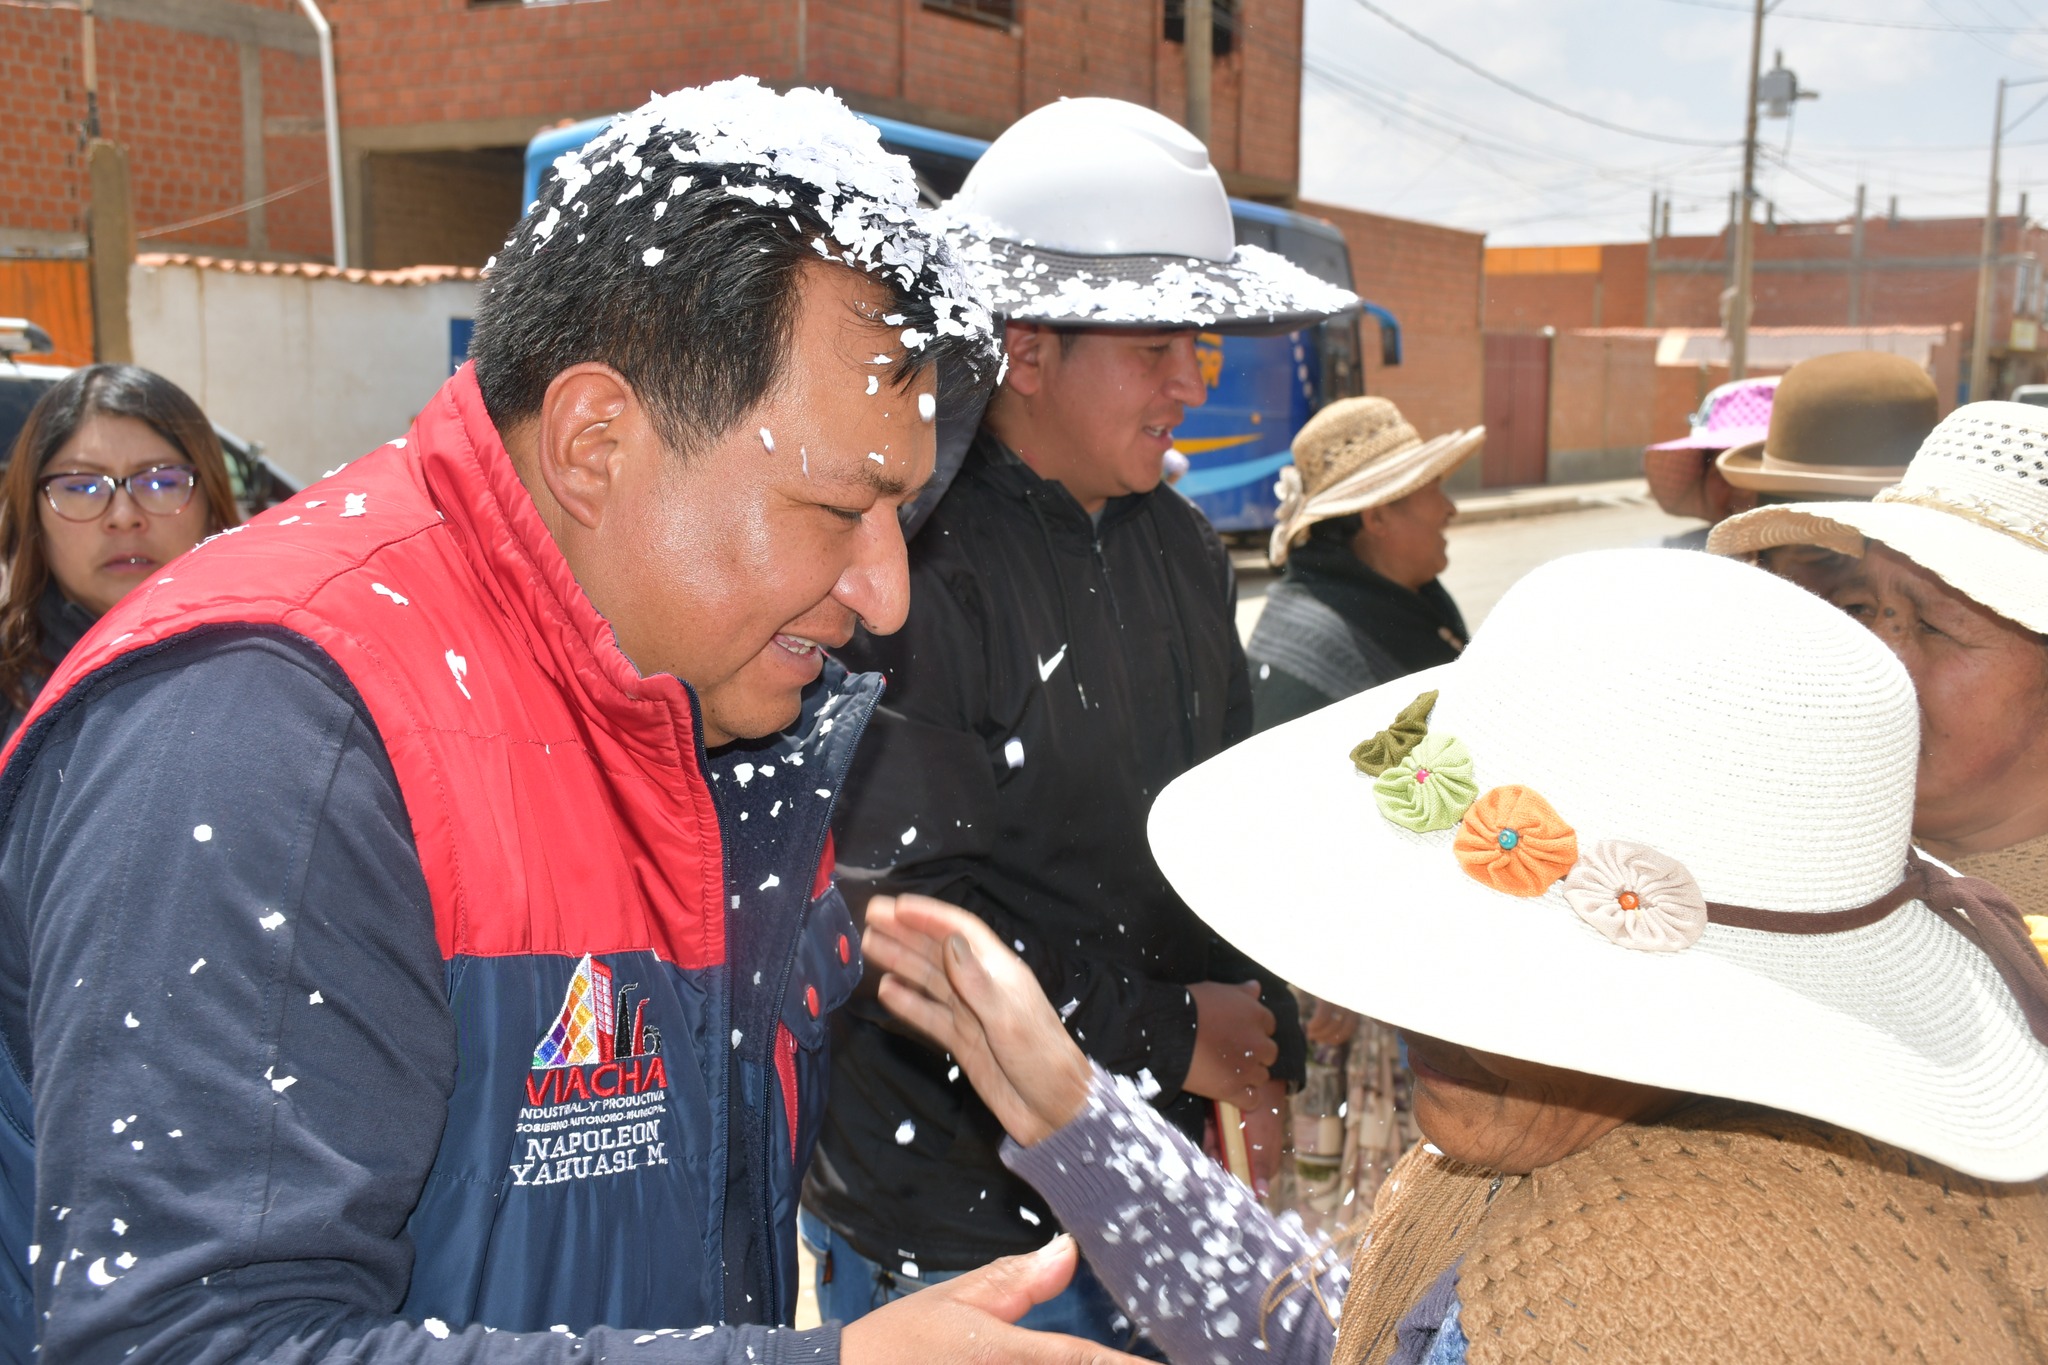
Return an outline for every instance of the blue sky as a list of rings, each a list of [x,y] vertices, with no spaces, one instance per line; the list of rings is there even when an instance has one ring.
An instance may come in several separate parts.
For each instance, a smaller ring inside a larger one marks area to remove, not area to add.
[[[1303,197],[1485,231],[1495,245],[1641,240],[1653,186],[1672,195],[1674,232],[1718,231],[1738,178],[1750,18],[1736,0],[1306,0],[1301,172]],[[1882,215],[1892,194],[1906,217],[1982,214],[1994,93],[1997,78],[2048,77],[2048,0],[1779,0],[1764,29],[1764,67],[1777,49],[1817,100],[1799,102],[1792,120],[1761,120],[1759,188],[1791,221],[1846,216],[1858,181],[1868,184],[1869,212]],[[2033,216],[2048,216],[2048,105],[2007,133],[2005,212],[2023,188],[2034,191]],[[1719,146],[1656,141],[1592,126],[1486,81],[1405,35],[1366,8],[1366,2],[1489,72],[1569,109],[1629,129]],[[2046,83],[2008,93],[2009,123],[2048,93]]]

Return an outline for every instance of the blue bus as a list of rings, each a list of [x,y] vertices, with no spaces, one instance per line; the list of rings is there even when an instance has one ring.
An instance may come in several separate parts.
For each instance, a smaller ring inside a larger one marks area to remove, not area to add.
[[[1282,336],[1250,337],[1201,333],[1196,344],[1209,394],[1207,405],[1190,413],[1175,434],[1175,443],[1191,466],[1178,485],[1219,531],[1252,533],[1270,529],[1276,518],[1275,482],[1296,431],[1327,401],[1364,392],[1360,321],[1352,314]],[[1341,232],[1320,219],[1255,202],[1231,199],[1237,240],[1277,252],[1317,277],[1346,288],[1354,287],[1348,249]],[[910,160],[923,201],[934,206],[955,194],[987,142],[886,118],[862,114],[881,131],[884,147]],[[601,118],[542,132],[527,145],[522,204],[532,204],[554,159],[597,137],[610,120]],[[1384,309],[1367,302],[1363,307],[1379,324],[1382,365],[1399,365],[1402,345],[1397,319]]]

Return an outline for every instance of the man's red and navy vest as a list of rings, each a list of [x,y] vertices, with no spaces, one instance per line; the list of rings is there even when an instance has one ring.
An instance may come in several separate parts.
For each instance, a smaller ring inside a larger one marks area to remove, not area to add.
[[[81,681],[195,630],[250,625],[296,632],[335,661],[366,704],[396,773],[431,896],[459,1055],[443,1141],[410,1223],[417,1256],[405,1314],[516,1330],[789,1321],[796,1303],[795,1202],[824,1101],[826,1016],[848,996],[861,971],[853,925],[830,876],[829,819],[836,792],[880,685],[829,665],[789,733],[707,761],[691,691],[673,676],[641,677],[574,579],[509,461],[467,366],[434,397],[409,433],[241,527],[205,543],[122,601],[64,661],[15,741],[19,746]]]

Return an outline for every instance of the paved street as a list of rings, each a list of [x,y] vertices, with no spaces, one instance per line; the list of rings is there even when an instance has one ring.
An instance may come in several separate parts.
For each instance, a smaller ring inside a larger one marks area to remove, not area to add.
[[[1443,580],[1475,630],[1507,588],[1532,568],[1551,559],[1578,551],[1648,544],[1699,524],[1695,521],[1667,516],[1646,495],[1616,500],[1615,504],[1543,515],[1452,525],[1450,532],[1450,567]],[[1275,578],[1263,569],[1263,557],[1237,556],[1240,579],[1239,629],[1247,639],[1263,606],[1264,591]]]

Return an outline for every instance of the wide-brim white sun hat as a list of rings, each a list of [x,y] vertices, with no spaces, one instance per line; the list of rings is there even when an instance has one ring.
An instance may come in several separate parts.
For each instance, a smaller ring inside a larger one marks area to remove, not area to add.
[[[1719,523],[1710,534],[1707,548],[1720,555],[1744,555],[1787,544],[1812,544],[1861,557],[1866,539],[1881,542],[1985,607],[2035,632],[2048,632],[2048,409],[2011,402],[1988,401],[1961,406],[1938,424],[1909,463],[1900,482],[1868,503],[1788,503],[1759,508]]]
[[[1072,326],[1290,330],[1359,306],[1349,288],[1319,279],[1276,253],[1236,242],[1227,194],[1202,142],[1163,114],[1123,100],[1088,97],[1055,101],[1020,118],[990,145],[940,212],[958,256],[968,266],[995,314],[1013,320]]]
[[[2048,1052],[1991,956],[1919,899],[1888,906],[1903,884],[1938,898],[1940,869],[1907,879],[1918,735],[1916,700],[1905,671],[1876,637],[1816,597],[1747,565],[1679,551],[1629,549],[1571,556],[1536,569],[1507,592],[1458,661],[1385,685],[1249,739],[1170,783],[1149,817],[1153,854],[1178,894],[1218,932],[1279,975],[1320,997],[1410,1031],[1509,1057],[1680,1091],[1755,1103],[1828,1121],[1988,1180],[2019,1181],[2048,1175]],[[1427,692],[1438,693],[1420,746],[1375,780],[1350,755]],[[1565,843],[1518,786],[1540,797],[1577,841],[1569,876],[1535,895],[1505,892],[1517,853],[1560,864]],[[1481,795],[1452,827],[1417,833],[1381,813],[1382,784],[1393,810],[1414,809],[1420,772],[1455,815],[1460,779]],[[2006,969],[2032,981],[2035,1014],[2046,994],[2039,956],[2022,962],[2006,934]],[[1991,940],[1994,914],[1971,908],[1973,929]],[[1468,872],[1455,848],[1463,841],[1490,881]],[[1862,928],[1817,917],[1851,910]]]

